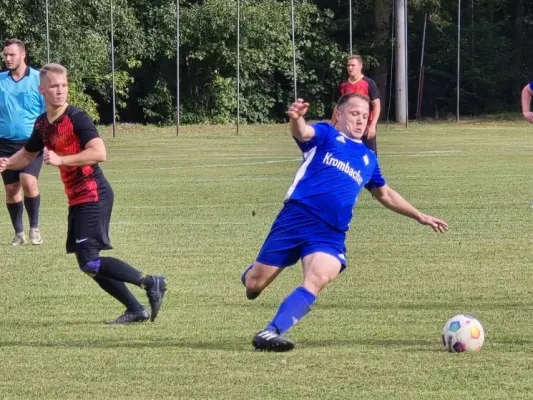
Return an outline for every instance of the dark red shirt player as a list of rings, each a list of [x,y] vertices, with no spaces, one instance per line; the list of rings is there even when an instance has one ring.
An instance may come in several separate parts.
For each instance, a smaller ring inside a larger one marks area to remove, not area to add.
[[[103,290],[122,303],[126,308],[125,313],[108,323],[123,324],[155,320],[160,309],[166,288],[166,279],[162,276],[146,275],[123,261],[112,257],[100,257],[100,251],[111,249],[109,234],[109,227],[114,197],[112,189],[97,163],[106,160],[106,148],[89,116],[83,111],[67,104],[68,86],[67,70],[59,64],[47,64],[40,71],[40,90],[46,103],[46,112],[38,117],[35,123],[33,133],[23,148],[9,158],[0,158],[0,172],[7,169],[19,170],[32,161],[39,153],[44,152],[43,157],[44,163],[58,167],[68,200],[69,208],[67,241],[66,245],[67,253],[74,253],[81,270],[93,278]],[[124,283],[130,283],[145,289],[147,294],[151,309],[151,315],[135,297]]]

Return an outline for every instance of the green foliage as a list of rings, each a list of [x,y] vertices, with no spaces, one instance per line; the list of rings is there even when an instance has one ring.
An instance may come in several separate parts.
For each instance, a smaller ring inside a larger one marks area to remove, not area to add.
[[[525,84],[533,71],[533,51],[524,39],[533,34],[533,0],[480,0],[480,2],[462,2],[461,107],[467,115],[516,109],[519,87]],[[176,0],[113,0],[117,113],[123,121],[169,123],[174,120],[176,104]],[[237,0],[180,0],[180,109],[183,123],[229,123],[235,121],[237,110]],[[289,0],[240,0],[240,104],[241,118],[251,123],[285,121],[285,110],[294,97],[293,55],[290,19],[291,12]],[[90,109],[93,118],[98,119],[98,111],[110,108],[112,90],[109,0],[49,0],[50,51],[51,61],[63,63],[69,70],[73,88],[71,101]],[[336,99],[338,83],[345,78],[344,62],[349,48],[347,1],[300,0],[295,2],[295,29],[298,96],[310,99],[310,118],[327,118]],[[434,0],[414,0],[408,4],[409,42],[410,104],[415,105],[422,37],[423,16],[427,11],[429,18],[426,39],[425,62],[426,67],[423,114],[433,116],[449,114],[455,107],[457,24],[457,3]],[[390,6],[383,0],[379,3],[365,0],[356,2],[353,12],[353,49],[364,56],[367,71],[372,77],[374,68],[383,90],[387,90],[387,66],[390,62]],[[27,42],[31,65],[37,68],[47,61],[44,3],[25,0],[0,0],[0,31],[7,37],[18,37]],[[102,122],[109,121],[111,116],[103,112]]]
[[[69,82],[69,104],[76,106],[82,109],[87,112],[94,122],[99,122],[100,119],[97,108],[97,103],[87,94],[83,91],[84,85],[80,81],[75,78],[73,79],[71,78]]]
[[[207,0],[182,6],[180,18],[180,69],[183,116],[183,122],[201,122],[224,123],[232,122],[236,119],[237,37],[237,4],[226,0]],[[250,122],[267,122],[283,119],[285,109],[293,98],[293,65],[289,3],[272,0],[259,1],[241,0],[240,53],[241,117]],[[333,22],[333,14],[329,11],[321,11],[309,1],[297,5],[296,15],[298,68],[297,72],[299,96],[311,96],[318,104],[313,108],[315,117],[324,116],[326,107],[322,102],[329,105],[332,93],[341,76],[344,54],[336,43],[328,39],[329,29]],[[175,7],[172,2],[162,1],[146,10],[138,11],[148,34],[149,51],[144,54],[150,66],[149,73],[158,76],[175,77],[175,67],[170,63],[152,61],[175,58]],[[160,115],[159,121],[163,122],[166,118],[150,107],[160,108],[161,104],[152,97],[161,89],[151,85],[138,100],[150,122],[154,114]],[[168,104],[164,108],[171,110],[170,99],[165,97]]]
[[[156,81],[154,91],[144,97],[139,99],[139,103],[144,113],[146,120],[151,123],[162,124],[171,122],[171,120],[175,111],[172,105],[172,95],[169,90],[167,83],[162,79]]]

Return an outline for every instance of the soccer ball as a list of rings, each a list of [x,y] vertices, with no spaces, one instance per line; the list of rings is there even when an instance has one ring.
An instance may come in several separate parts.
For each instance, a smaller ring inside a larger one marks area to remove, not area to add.
[[[459,314],[453,317],[447,321],[442,330],[442,342],[446,350],[451,352],[479,351],[483,345],[484,341],[484,330],[480,322],[472,316]]]

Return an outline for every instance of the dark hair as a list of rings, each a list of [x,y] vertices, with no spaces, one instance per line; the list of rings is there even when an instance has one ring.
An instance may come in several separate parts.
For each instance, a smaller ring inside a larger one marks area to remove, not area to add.
[[[3,46],[4,48],[13,45],[17,45],[21,51],[25,52],[26,51],[26,47],[23,41],[20,40],[15,38],[10,38],[12,39],[6,39]]]
[[[370,105],[370,98],[364,95],[357,93],[349,93],[342,95],[339,100],[336,108],[340,108],[346,105],[349,100],[353,98],[358,98],[362,100],[363,100]]]

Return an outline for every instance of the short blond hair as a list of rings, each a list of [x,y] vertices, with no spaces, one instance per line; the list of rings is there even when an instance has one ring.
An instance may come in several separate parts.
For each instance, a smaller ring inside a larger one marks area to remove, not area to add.
[[[364,64],[362,56],[358,55],[352,55],[347,58],[347,62],[351,60],[357,60],[361,65],[365,65]]]
[[[44,77],[49,73],[63,74],[67,75],[67,69],[63,66],[61,64],[53,63],[47,63],[49,64],[45,64],[40,70],[40,71],[39,75],[41,80]]]

